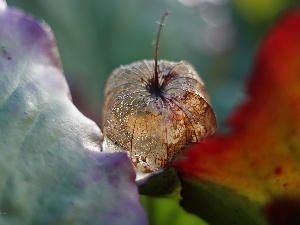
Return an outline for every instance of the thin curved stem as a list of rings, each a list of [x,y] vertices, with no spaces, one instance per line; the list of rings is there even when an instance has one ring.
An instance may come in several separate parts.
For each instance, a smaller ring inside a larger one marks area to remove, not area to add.
[[[163,23],[168,15],[169,15],[169,13],[167,10],[162,17],[160,22],[159,24],[159,28],[156,39],[155,50],[155,64],[154,81],[154,88],[157,92],[159,90],[158,73],[158,57],[159,41],[161,32],[163,25]]]

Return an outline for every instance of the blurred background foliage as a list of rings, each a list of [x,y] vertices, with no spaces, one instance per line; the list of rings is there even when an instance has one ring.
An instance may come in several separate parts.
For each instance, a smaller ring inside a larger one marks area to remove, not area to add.
[[[158,27],[157,23],[166,9],[171,12],[161,36],[159,58],[173,61],[186,60],[192,63],[205,82],[211,98],[211,102],[217,114],[219,129],[225,131],[224,120],[233,107],[245,97],[245,81],[250,72],[255,51],[260,39],[268,29],[285,10],[299,5],[299,0],[153,0],[53,0],[49,1],[41,0],[7,0],[8,4],[22,8],[36,17],[45,20],[51,27],[55,35],[63,66],[67,80],[71,88],[74,102],[85,115],[97,122],[101,127],[101,108],[104,98],[104,91],[105,83],[112,70],[120,65],[143,59],[152,59],[154,52],[153,44]],[[155,225],[172,224],[207,224],[198,218],[183,211],[176,200],[154,198],[142,196],[142,202],[148,212],[151,223]]]

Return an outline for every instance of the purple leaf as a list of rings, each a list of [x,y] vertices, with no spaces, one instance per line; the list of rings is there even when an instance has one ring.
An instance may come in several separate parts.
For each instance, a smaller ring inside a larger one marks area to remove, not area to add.
[[[45,23],[40,22],[17,9],[7,8],[5,1],[0,1],[0,214],[0,224],[79,224],[148,224],[145,212],[140,203],[138,192],[135,182],[135,172],[126,153],[101,153],[102,133],[95,123],[82,115],[71,102],[70,98],[69,89],[63,74],[54,38],[50,28]]]

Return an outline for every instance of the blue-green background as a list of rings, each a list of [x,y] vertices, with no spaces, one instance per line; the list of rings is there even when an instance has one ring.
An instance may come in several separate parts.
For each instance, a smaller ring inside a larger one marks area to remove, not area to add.
[[[111,71],[120,65],[143,59],[152,59],[154,51],[153,45],[158,27],[157,23],[166,9],[172,13],[167,20],[161,36],[159,58],[175,61],[186,60],[192,63],[205,82],[211,98],[211,102],[216,112],[220,130],[226,130],[224,120],[233,107],[245,97],[245,80],[250,72],[255,52],[260,40],[269,28],[286,9],[298,5],[299,1],[291,0],[180,0],[78,0],[7,0],[8,4],[22,8],[26,11],[49,24],[54,32],[67,80],[71,88],[74,102],[83,113],[95,121],[101,126],[101,108],[104,98],[104,91],[105,83]],[[153,225],[175,224],[202,224],[200,219],[183,211],[178,204],[178,200],[153,198],[143,196],[142,201],[148,212],[150,220]],[[186,6],[188,2],[197,4],[192,7]]]

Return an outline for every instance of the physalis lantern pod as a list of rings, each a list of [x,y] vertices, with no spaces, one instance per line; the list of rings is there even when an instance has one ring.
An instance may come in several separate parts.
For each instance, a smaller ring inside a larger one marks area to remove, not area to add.
[[[204,86],[203,82],[193,67],[185,61],[175,62],[163,60],[157,60],[158,56],[158,46],[160,33],[165,19],[168,13],[165,13],[161,20],[157,37],[155,49],[155,59],[138,61],[125,66],[121,66],[113,71],[108,80],[105,92],[105,101],[103,111],[103,131],[105,138],[106,149],[112,151],[127,150],[131,159],[133,164],[137,172],[148,173],[156,171],[162,168],[172,160],[176,154],[191,142],[198,142],[205,137],[214,133],[216,129],[216,116],[209,102],[209,98]]]

